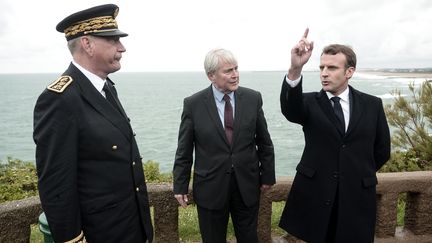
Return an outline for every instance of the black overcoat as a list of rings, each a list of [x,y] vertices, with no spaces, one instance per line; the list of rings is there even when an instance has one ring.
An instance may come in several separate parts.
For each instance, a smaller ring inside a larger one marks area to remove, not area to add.
[[[338,221],[336,236],[336,242],[354,242],[362,243],[373,242],[376,217],[376,187],[377,181],[376,172],[390,157],[390,141],[389,130],[381,100],[376,97],[360,92],[349,86],[350,98],[350,119],[346,134],[336,128],[337,120],[330,102],[325,92],[302,93],[302,82],[293,88],[284,80],[282,87],[280,98],[282,112],[289,121],[302,125],[305,139],[305,146],[301,159],[296,168],[297,171],[280,221],[280,227],[298,238],[315,243],[324,242],[331,211],[337,190],[338,190]]]

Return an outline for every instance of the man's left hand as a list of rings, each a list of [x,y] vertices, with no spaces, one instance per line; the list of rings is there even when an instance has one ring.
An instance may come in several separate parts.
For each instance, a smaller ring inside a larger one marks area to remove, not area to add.
[[[264,184],[260,187],[261,192],[265,192],[269,190],[270,188],[271,190],[272,185],[268,185]]]

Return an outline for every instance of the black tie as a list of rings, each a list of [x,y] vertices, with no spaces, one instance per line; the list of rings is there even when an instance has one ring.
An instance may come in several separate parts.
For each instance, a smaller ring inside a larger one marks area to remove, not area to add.
[[[111,105],[119,111],[120,111],[120,109],[107,83],[105,82],[103,89],[104,93],[105,91],[105,96],[107,100],[111,103]]]
[[[230,102],[230,98],[226,93],[223,98],[225,101],[224,122],[225,130],[225,131],[227,138],[230,144],[232,143],[233,125],[233,110],[232,106]]]
[[[343,128],[341,130],[344,134],[345,132],[345,124],[344,117],[342,109],[340,102],[340,98],[336,96],[335,96],[330,99],[334,102],[333,106],[335,114],[339,121],[339,128]]]

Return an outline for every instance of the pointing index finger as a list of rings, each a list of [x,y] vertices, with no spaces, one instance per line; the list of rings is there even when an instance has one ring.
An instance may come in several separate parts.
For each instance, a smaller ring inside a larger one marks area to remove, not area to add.
[[[306,39],[308,35],[309,29],[310,28],[306,28],[306,29],[304,33],[303,38],[305,38]]]

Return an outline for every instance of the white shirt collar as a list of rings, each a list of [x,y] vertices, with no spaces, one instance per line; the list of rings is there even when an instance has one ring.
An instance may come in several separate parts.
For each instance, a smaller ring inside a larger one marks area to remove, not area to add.
[[[342,93],[338,95],[339,99],[340,97],[342,101],[349,103],[349,86],[347,86],[347,87]],[[330,92],[326,92],[327,95],[329,99],[330,99],[336,95],[331,94]]]
[[[212,83],[212,88],[214,96],[219,102],[222,102],[223,100],[223,98],[225,94],[217,89]],[[229,92],[231,93],[226,94],[230,97],[231,101],[235,100],[234,99],[234,92]]]
[[[87,70],[73,60],[72,61],[73,65],[75,65],[90,81],[97,90],[102,94],[104,94],[102,91],[103,87],[105,83],[105,80],[102,79],[98,76]]]

